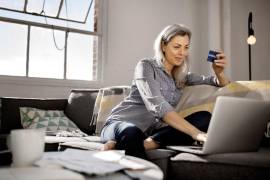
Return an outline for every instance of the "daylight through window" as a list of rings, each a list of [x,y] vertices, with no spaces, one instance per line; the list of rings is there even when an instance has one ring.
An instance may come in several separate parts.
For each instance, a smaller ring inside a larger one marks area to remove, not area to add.
[[[72,80],[79,80],[94,81],[98,80],[98,56],[101,38],[101,33],[98,24],[100,24],[100,0],[11,0],[0,0],[0,67],[0,76],[19,76],[31,78],[42,78]]]

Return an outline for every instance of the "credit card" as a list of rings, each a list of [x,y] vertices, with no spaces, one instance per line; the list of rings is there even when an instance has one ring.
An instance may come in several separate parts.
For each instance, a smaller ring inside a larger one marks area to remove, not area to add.
[[[212,50],[210,50],[208,54],[208,56],[207,61],[211,62],[215,62],[213,61],[217,59],[217,56],[216,55],[220,53]]]

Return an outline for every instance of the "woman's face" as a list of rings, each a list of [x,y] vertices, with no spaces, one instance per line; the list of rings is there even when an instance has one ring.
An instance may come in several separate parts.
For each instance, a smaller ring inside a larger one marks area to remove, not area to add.
[[[184,61],[187,57],[189,53],[189,39],[188,35],[183,36],[177,35],[171,39],[167,44],[163,44],[162,46],[162,50],[163,50],[166,63],[172,67],[176,66],[180,66]]]

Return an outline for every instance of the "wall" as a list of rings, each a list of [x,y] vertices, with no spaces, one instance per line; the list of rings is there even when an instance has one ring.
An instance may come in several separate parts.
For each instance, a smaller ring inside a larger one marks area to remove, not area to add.
[[[191,58],[194,62],[191,69],[198,72],[204,72],[205,61],[203,57],[207,55],[206,53],[208,48],[204,45],[207,41],[208,36],[207,27],[207,0],[170,0],[166,1],[162,0],[111,0],[107,1],[106,24],[106,29],[104,29],[105,46],[104,47],[104,56],[103,80],[101,84],[83,84],[81,88],[87,87],[88,88],[123,84],[130,85],[133,76],[135,64],[143,57],[153,57],[153,42],[158,33],[166,26],[173,23],[182,23],[188,26],[193,31],[191,54]],[[30,83],[24,84],[19,79],[14,81],[0,80],[0,96],[40,97],[55,97],[64,98],[68,96],[70,89],[80,87],[80,85],[76,86],[51,86],[41,83],[34,85]],[[200,36],[201,32],[204,36]]]
[[[192,70],[199,72],[203,72],[202,63],[206,64],[205,59],[207,55],[207,38],[208,33],[207,30],[207,0],[198,1],[196,0],[171,0],[167,1],[161,0],[114,0],[112,1],[108,1],[108,31],[107,58],[105,63],[104,76],[104,85],[117,85],[121,84],[130,85],[132,79],[136,63],[141,59],[147,57],[153,57],[153,44],[154,40],[160,31],[166,26],[173,23],[181,23],[186,25],[191,29],[192,33],[191,58],[193,62],[192,65]]]
[[[173,23],[183,23],[190,27],[193,33],[191,47],[192,71],[207,74],[210,70],[209,65],[206,61],[207,52],[209,48],[219,48],[223,49],[230,60],[230,64],[227,73],[234,80],[248,80],[248,47],[246,43],[247,31],[247,20],[249,11],[253,11],[254,28],[257,39],[256,45],[252,47],[252,65],[253,79],[270,79],[268,67],[270,67],[270,61],[267,53],[270,46],[270,37],[268,34],[270,30],[269,20],[270,14],[268,10],[270,6],[270,0],[166,0],[104,0],[107,2],[106,27],[104,36],[105,40],[104,53],[104,57],[103,80],[101,84],[79,84],[76,86],[67,86],[59,84],[56,86],[51,86],[41,83],[34,85],[30,83],[22,84],[20,79],[13,81],[4,80],[0,78],[0,96],[39,97],[51,97],[66,98],[71,88],[94,88],[113,85],[130,85],[133,76],[135,64],[143,57],[153,57],[153,42],[157,34],[167,25]]]
[[[98,88],[98,85],[94,83],[90,85],[85,82],[86,81],[73,83],[72,85],[64,82],[64,83],[60,82],[56,80],[51,80],[50,82],[54,85],[48,85],[48,83],[41,79],[37,79],[34,81],[29,81],[24,79],[23,83],[22,80],[23,78],[19,77],[15,78],[14,77],[6,78],[0,77],[0,97],[20,97],[41,98],[67,98],[70,93],[71,89],[78,89],[90,87],[93,88]]]
[[[29,85],[15,84],[16,83],[10,84],[3,84],[3,82],[0,86],[0,96],[13,97],[22,97],[41,98],[67,98],[70,91],[70,88],[68,87],[42,86],[33,85]]]
[[[270,62],[269,54],[270,46],[270,38],[269,34],[270,30],[270,22],[269,24],[270,13],[269,9],[270,5],[270,0],[231,0],[231,33],[232,71],[232,75],[233,79],[238,80],[248,80],[248,46],[246,40],[248,33],[248,15],[251,10],[253,13],[253,25],[257,41],[256,44],[251,47],[252,57],[252,80],[261,80],[270,79],[270,70],[269,72]]]

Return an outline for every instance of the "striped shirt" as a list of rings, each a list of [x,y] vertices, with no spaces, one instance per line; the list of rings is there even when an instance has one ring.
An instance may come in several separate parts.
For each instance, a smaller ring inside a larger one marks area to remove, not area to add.
[[[142,130],[144,133],[152,129],[164,126],[166,123],[162,120],[164,116],[167,112],[174,111],[174,107],[176,106],[180,99],[183,93],[183,89],[179,89],[176,85],[174,80],[165,70],[164,65],[159,63],[154,59],[144,59],[139,61],[135,69],[134,79],[132,82],[131,90],[129,96],[125,98],[122,102],[113,109],[111,113],[106,122],[105,126],[115,121],[124,121],[132,123]],[[192,73],[188,73],[186,77],[186,85],[192,85],[205,84],[217,86],[216,79],[214,76],[205,76]]]

